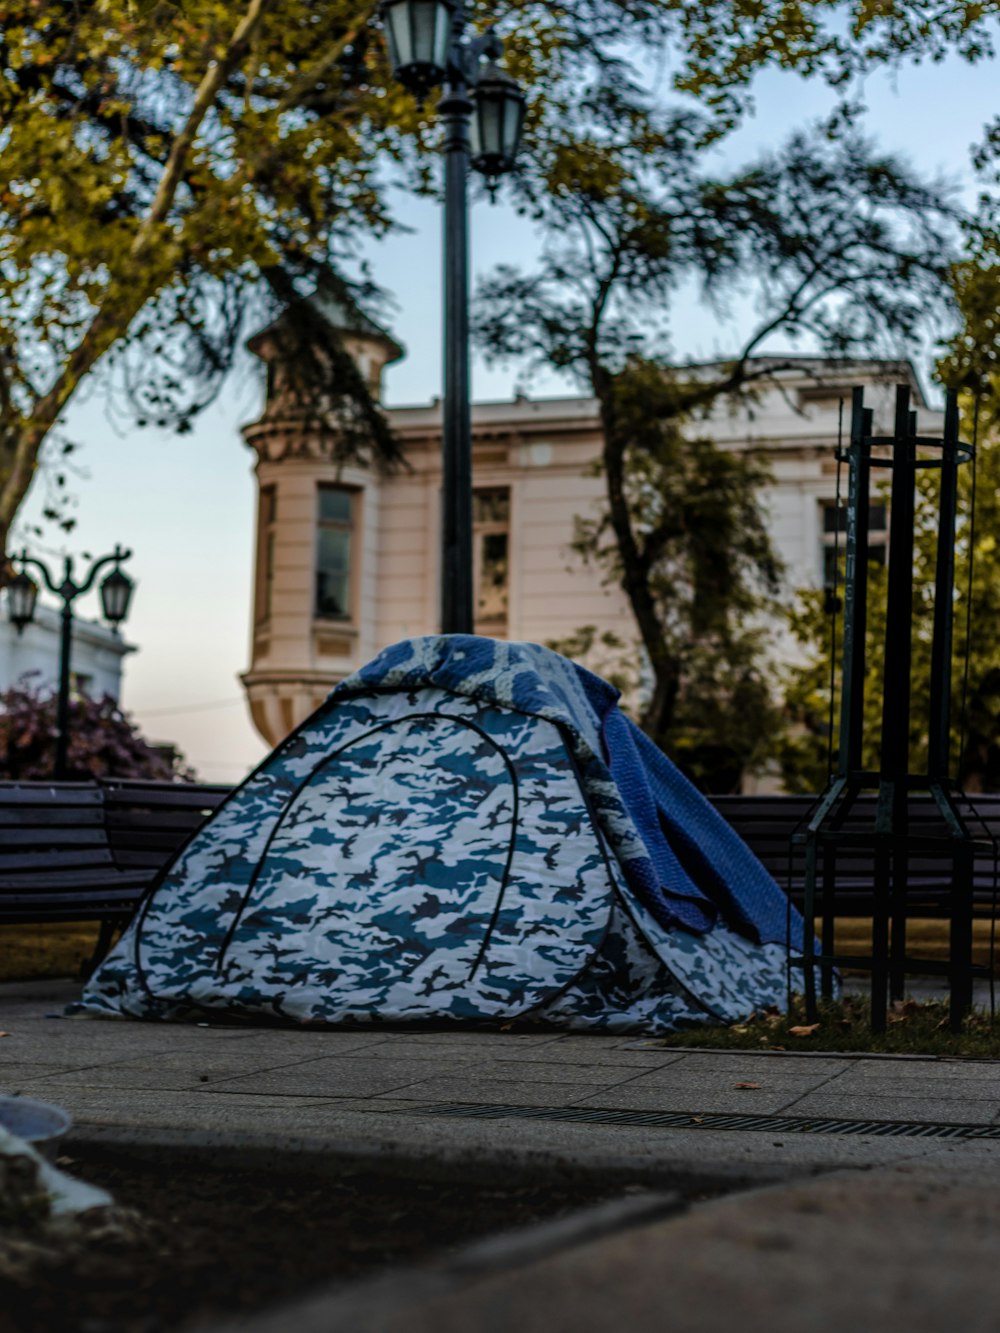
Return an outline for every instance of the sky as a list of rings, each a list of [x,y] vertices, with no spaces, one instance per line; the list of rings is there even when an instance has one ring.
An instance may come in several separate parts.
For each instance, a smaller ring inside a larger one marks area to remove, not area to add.
[[[72,481],[78,527],[63,543],[53,534],[30,543],[33,552],[51,560],[61,554],[100,556],[120,542],[135,552],[127,566],[138,585],[124,635],[139,650],[126,659],[122,705],[148,739],[174,742],[204,781],[235,782],[263,757],[267,749],[251,725],[238,676],[248,666],[255,508],[252,453],[241,440],[240,426],[258,417],[263,404],[262,380],[244,363],[188,436],[113,424],[97,392],[69,410],[66,433],[81,444]],[[904,154],[924,172],[946,172],[973,194],[968,152],[987,118],[997,113],[996,70],[990,63],[973,68],[954,60],[867,78],[868,127],[882,148]],[[368,248],[374,278],[394,297],[395,311],[386,322],[409,353],[386,372],[383,395],[387,405],[426,403],[441,392],[440,215],[436,203],[396,195],[398,217],[410,230]],[[757,112],[719,151],[719,165],[732,167],[781,142],[792,130],[823,115],[832,102],[826,90],[791,75],[773,73],[757,81]],[[500,262],[529,265],[539,243],[531,225],[505,205],[477,201],[469,218],[473,274]],[[747,314],[737,309],[728,327],[699,306],[695,290],[679,293],[671,331],[676,355],[704,360],[734,348]],[[474,355],[472,383],[474,401],[511,398],[519,382],[516,367],[488,368]],[[526,390],[533,395],[574,393],[574,385],[549,374],[532,379]],[[37,485],[23,513],[26,521],[37,519],[46,499]],[[97,618],[96,594],[76,603],[78,615]]]

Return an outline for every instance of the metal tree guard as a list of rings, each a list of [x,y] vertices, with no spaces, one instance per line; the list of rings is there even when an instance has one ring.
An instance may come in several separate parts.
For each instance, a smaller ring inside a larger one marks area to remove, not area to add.
[[[959,441],[957,393],[947,393],[943,438],[919,437],[908,386],[897,386],[893,435],[874,436],[872,412],[864,407],[863,388],[853,390],[850,445],[837,455],[849,465],[846,524],[841,707],[837,767],[804,827],[793,835],[793,846],[805,855],[803,979],[809,1022],[816,1018],[816,968],[820,968],[823,994],[831,995],[834,966],[859,966],[871,972],[872,1029],[885,1029],[888,995],[901,999],[906,972],[946,973],[950,983],[950,1025],[958,1029],[973,1000],[972,928],[974,863],[977,852],[995,857],[995,843],[985,830],[974,837],[962,807],[967,802],[949,768],[958,469],[974,457],[974,446]],[[927,772],[914,773],[910,768],[916,476],[920,468],[940,468],[929,704]],[[862,768],[868,594],[870,481],[873,468],[888,468],[891,478],[890,521],[880,759],[877,772]],[[858,866],[871,870],[873,898],[871,955],[863,957],[837,955],[833,942],[838,892]],[[944,893],[951,941],[947,963],[909,958],[905,947],[909,908],[939,900]],[[810,925],[820,904],[823,931],[818,953]]]

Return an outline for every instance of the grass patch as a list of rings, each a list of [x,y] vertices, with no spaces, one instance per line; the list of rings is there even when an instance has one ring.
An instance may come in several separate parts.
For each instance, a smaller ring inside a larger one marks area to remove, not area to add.
[[[11,924],[0,927],[0,982],[80,977],[83,966],[92,955],[98,938],[99,922],[73,923]]]
[[[709,1049],[846,1052],[860,1052],[1000,1059],[1000,1019],[978,1011],[967,1017],[963,1031],[955,1033],[950,1030],[948,1001],[899,1001],[890,1007],[886,1032],[872,1033],[870,1000],[859,996],[848,996],[839,1001],[818,1003],[819,1021],[814,1024],[807,1023],[802,997],[797,996],[788,1015],[772,1010],[757,1013],[741,1023],[724,1028],[708,1028],[678,1033],[662,1039],[663,1046],[696,1046]]]
[[[946,961],[949,956],[949,927],[947,921],[931,919],[913,919],[907,923],[907,955],[930,961]],[[835,950],[841,954],[863,956],[871,953],[871,920],[863,918],[841,918],[835,922]],[[991,945],[992,923],[988,920],[978,919],[973,922],[973,962],[975,966],[988,967],[991,962]],[[816,920],[816,936],[820,934],[821,922]],[[994,960],[994,972],[1000,974]]]

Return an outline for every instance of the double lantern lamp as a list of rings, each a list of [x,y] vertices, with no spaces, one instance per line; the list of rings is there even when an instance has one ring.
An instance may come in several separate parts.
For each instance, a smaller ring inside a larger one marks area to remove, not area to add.
[[[100,584],[99,594],[104,617],[115,630],[126,619],[135,583],[116,565]],[[34,619],[39,587],[23,568],[7,582],[8,618],[19,635]],[[59,585],[47,578],[51,588],[67,601],[73,601],[82,589],[74,585],[67,587],[66,580]],[[116,561],[128,557],[129,553],[116,548],[116,554],[108,558]],[[29,560],[25,552],[19,557],[23,565]]]
[[[133,580],[119,568],[122,562],[130,558],[132,552],[117,545],[112,553],[92,561],[88,572],[80,582],[74,579],[73,557],[65,557],[61,582],[43,562],[23,552],[17,558],[22,568],[7,582],[8,617],[20,635],[34,617],[39,585],[27,572],[27,566],[35,567],[50,591],[61,599],[60,636],[60,662],[57,706],[54,778],[64,781],[68,771],[70,671],[72,647],[72,603],[92,588],[99,572],[110,564],[114,567],[100,582],[99,593],[104,617],[115,630],[126,619],[134,587]]]
[[[525,95],[516,81],[502,70],[495,60],[502,54],[502,43],[492,30],[479,38],[461,40],[465,17],[463,5],[452,0],[384,0],[380,7],[394,76],[421,101],[435,86],[463,84],[471,88],[472,112],[469,125],[470,165],[486,177],[492,194],[499,176],[514,170],[525,114]]]

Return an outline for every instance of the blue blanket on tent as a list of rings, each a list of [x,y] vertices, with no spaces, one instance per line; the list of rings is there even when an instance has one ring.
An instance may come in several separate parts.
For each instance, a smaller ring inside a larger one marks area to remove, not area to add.
[[[762,943],[789,943],[792,948],[802,948],[802,918],[750,850],[680,771],[618,708],[619,691],[593,673],[538,645],[454,635],[411,639],[392,646],[336,688],[334,697],[375,689],[432,686],[550,719],[564,728],[581,765],[597,765],[609,771],[638,835],[621,861],[630,887],[662,925],[704,934],[720,918]]]

